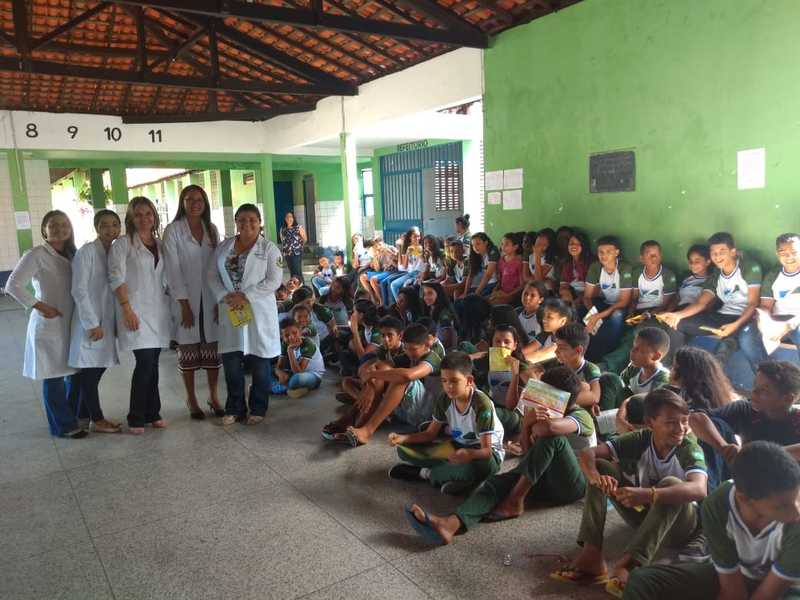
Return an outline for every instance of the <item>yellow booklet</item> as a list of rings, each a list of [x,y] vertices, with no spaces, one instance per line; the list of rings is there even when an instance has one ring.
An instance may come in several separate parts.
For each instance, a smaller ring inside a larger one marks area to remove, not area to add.
[[[253,315],[251,307],[249,303],[246,303],[241,309],[228,308],[228,316],[231,322],[234,327],[241,327],[246,325],[253,320]]]
[[[491,347],[489,350],[489,370],[493,372],[505,372],[512,371],[506,360],[511,354],[511,349],[500,347]]]
[[[456,450],[455,446],[449,441],[429,445],[413,445],[415,446],[402,445],[398,446],[411,458],[420,460],[425,459],[447,460]]]

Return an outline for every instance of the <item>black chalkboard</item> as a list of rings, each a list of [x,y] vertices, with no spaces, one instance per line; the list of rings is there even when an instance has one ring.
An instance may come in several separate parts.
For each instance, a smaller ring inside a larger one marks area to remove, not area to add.
[[[589,156],[589,192],[594,193],[635,191],[635,153],[631,150],[614,152],[594,154]]]

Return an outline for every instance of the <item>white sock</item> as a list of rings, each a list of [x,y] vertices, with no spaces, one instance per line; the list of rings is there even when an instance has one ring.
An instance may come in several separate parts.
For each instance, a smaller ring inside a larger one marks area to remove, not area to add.
[[[430,480],[431,473],[431,469],[424,467],[420,469],[419,477],[425,480]]]

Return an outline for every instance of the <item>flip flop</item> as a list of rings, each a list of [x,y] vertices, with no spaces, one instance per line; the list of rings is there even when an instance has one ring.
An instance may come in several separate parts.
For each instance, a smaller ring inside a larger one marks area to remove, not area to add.
[[[331,441],[353,448],[363,445],[350,431],[346,431],[344,432],[333,433],[332,436]],[[325,435],[323,432],[323,438]]]
[[[411,505],[406,504],[404,508],[404,512],[406,519],[414,530],[428,543],[432,545],[444,545],[445,543],[441,535],[431,526],[429,517],[425,510],[425,521],[421,522],[418,520],[411,509]]]
[[[344,432],[344,436],[348,444],[353,448],[355,448],[359,446],[364,445],[350,429],[349,429]]]
[[[622,599],[624,594],[625,586],[626,585],[622,584],[618,577],[612,577],[606,582],[605,587],[605,591],[610,595],[616,598]]]
[[[566,568],[554,571],[549,574],[549,578],[559,581],[582,585],[606,585],[609,581],[608,575],[599,575],[591,574],[575,568]]]

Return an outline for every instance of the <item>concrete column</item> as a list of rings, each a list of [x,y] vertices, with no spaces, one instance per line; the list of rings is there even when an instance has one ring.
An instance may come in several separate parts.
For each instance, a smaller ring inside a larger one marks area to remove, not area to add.
[[[111,167],[110,172],[110,177],[112,193],[112,200],[114,209],[123,221],[126,213],[129,200],[128,195],[127,180],[125,167],[121,165],[116,165]]]
[[[343,131],[340,135],[340,150],[344,207],[344,215],[346,254],[348,261],[352,254],[352,245],[351,238],[353,233],[361,230],[360,218],[361,214],[357,159],[356,140],[354,135]]]
[[[33,247],[33,236],[27,189],[25,180],[24,161],[20,150],[10,150],[7,155],[12,201],[16,226],[17,242],[20,257],[26,251]]]
[[[106,203],[105,190],[103,180],[103,170],[98,168],[93,168],[89,170],[91,202],[95,212],[106,208]]]
[[[230,170],[220,170],[220,192],[224,223],[224,233],[225,237],[232,237],[235,233],[235,226],[233,216],[233,211],[232,190]]]

